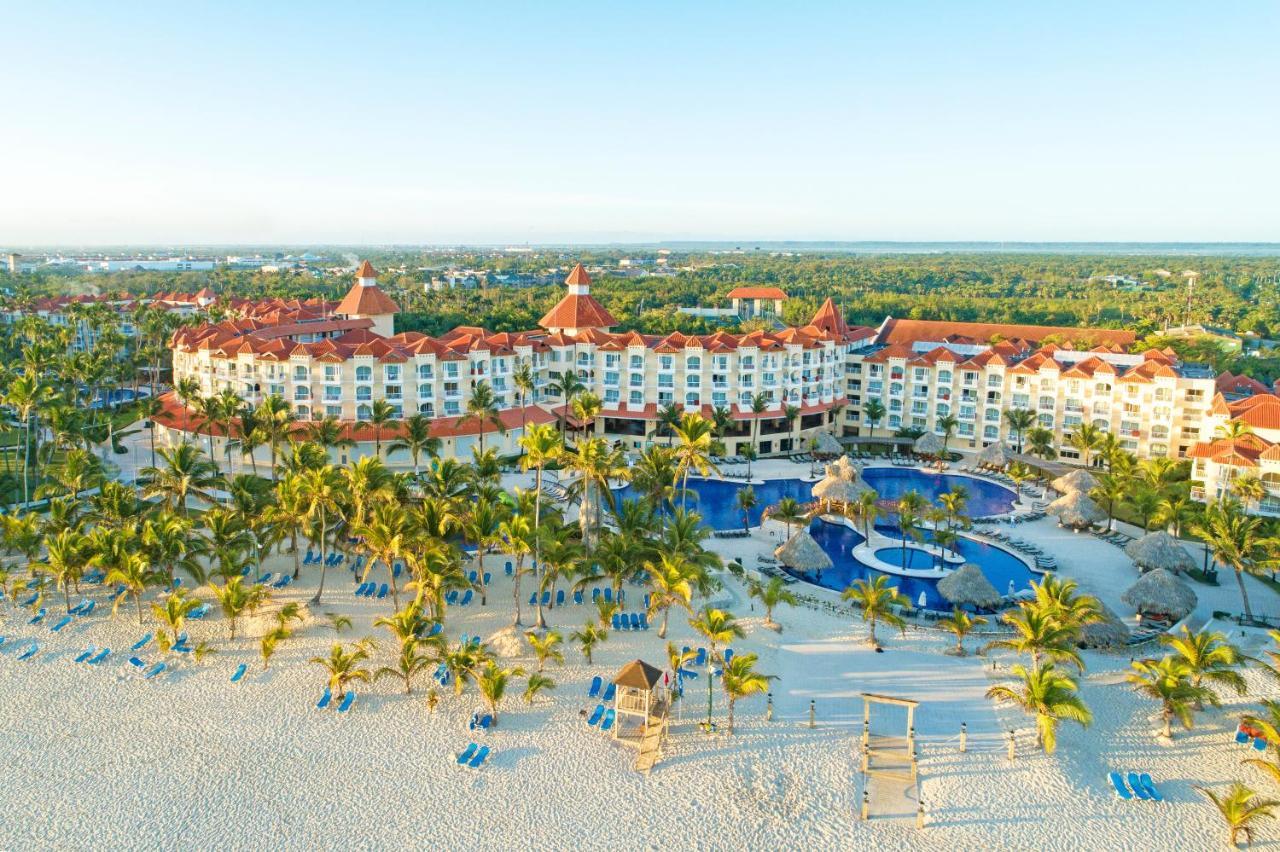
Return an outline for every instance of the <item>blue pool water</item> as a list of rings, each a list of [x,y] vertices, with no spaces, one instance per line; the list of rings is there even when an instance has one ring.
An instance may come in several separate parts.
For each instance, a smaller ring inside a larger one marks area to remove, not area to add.
[[[814,519],[809,531],[831,558],[835,565],[818,577],[807,575],[802,579],[841,592],[854,581],[876,577],[882,573],[864,565],[852,557],[852,550],[865,540],[861,534],[846,526]],[[1034,575],[1024,562],[1003,549],[962,536],[953,547],[966,561],[977,564],[994,587],[1005,595],[1012,580],[1015,592],[1029,587]],[[888,575],[892,584],[915,605],[923,590],[929,609],[948,609],[950,604],[936,591],[936,580]],[[922,552],[909,550],[911,567],[924,568],[932,567],[932,560]],[[886,562],[897,565],[901,562],[901,551],[897,548],[884,548],[875,554]],[[891,536],[898,534],[895,528],[877,526],[878,530]]]
[[[742,482],[711,479],[696,479],[690,478],[688,485],[690,491],[688,507],[702,514],[704,524],[716,530],[743,529],[742,513],[736,506],[737,492],[745,486]],[[760,524],[763,511],[777,503],[785,497],[791,497],[803,503],[812,500],[811,489],[813,484],[800,479],[770,480],[752,485],[757,499],[757,505],[749,514],[749,526],[756,526]],[[639,497],[630,484],[615,490],[615,499],[627,500]]]
[[[931,502],[939,496],[955,487],[963,487],[969,494],[966,512],[970,517],[986,517],[1008,512],[1017,498],[1013,491],[1001,485],[986,480],[952,474],[923,472],[918,470],[887,467],[870,467],[862,470],[862,477],[878,494],[881,499],[895,501],[909,491],[914,490]]]

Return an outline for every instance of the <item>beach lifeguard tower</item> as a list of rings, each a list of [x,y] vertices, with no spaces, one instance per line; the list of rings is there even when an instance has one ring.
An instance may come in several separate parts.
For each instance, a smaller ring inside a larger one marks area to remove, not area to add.
[[[616,688],[614,712],[617,720],[613,728],[613,739],[639,750],[635,767],[639,771],[648,771],[659,759],[667,728],[670,699],[662,670],[638,659],[623,667],[612,681]]]

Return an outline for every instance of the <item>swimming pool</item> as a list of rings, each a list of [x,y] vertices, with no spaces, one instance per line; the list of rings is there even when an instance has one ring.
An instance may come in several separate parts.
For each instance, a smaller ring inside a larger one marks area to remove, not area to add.
[[[853,548],[863,543],[865,537],[845,525],[814,519],[809,531],[831,558],[834,566],[819,576],[796,574],[806,581],[841,592],[855,581],[879,576],[883,573],[868,567],[851,556]],[[962,536],[952,547],[965,561],[978,565],[992,585],[1002,594],[1007,594],[1011,581],[1015,591],[1029,588],[1035,576],[1027,564],[1003,549]],[[922,591],[930,609],[949,609],[950,605],[937,591],[937,580],[887,574],[892,584],[916,606]],[[933,560],[925,553],[908,549],[910,567],[931,568]],[[890,564],[901,564],[901,548],[886,547],[877,551],[875,555]],[[876,530],[891,536],[899,535],[896,528],[878,525]]]
[[[897,500],[912,489],[931,502],[936,501],[937,497],[956,487],[963,487],[969,495],[965,513],[971,517],[985,517],[1007,513],[1013,506],[1016,496],[1012,490],[991,481],[953,474],[927,472],[908,468],[868,467],[861,472],[863,480],[876,491],[882,500]]]
[[[690,478],[688,485],[690,491],[688,507],[702,514],[704,525],[716,530],[743,529],[743,516],[736,503],[737,494],[746,484],[740,481]],[[760,524],[763,511],[777,503],[785,497],[791,497],[802,503],[812,501],[812,483],[799,479],[780,479],[751,484],[757,498],[757,506],[749,512],[749,526],[756,526]],[[614,491],[615,499],[624,500],[639,499],[632,485],[628,485]]]

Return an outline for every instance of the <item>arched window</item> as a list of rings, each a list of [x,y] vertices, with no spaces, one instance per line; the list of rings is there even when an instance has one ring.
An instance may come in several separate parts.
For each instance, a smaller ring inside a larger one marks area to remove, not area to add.
[[[357,367],[356,372],[356,381],[361,382],[368,382],[372,381],[372,368],[366,365]]]
[[[357,408],[357,419],[361,421],[368,421],[371,417],[371,407],[367,405],[359,405]]]
[[[701,370],[701,360],[699,356],[689,356],[686,361],[686,369],[691,371]]]

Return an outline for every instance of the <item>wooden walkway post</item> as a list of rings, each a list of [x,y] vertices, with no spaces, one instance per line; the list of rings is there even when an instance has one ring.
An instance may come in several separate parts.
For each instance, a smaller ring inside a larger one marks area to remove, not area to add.
[[[967,748],[967,725],[962,720],[960,734],[960,745],[959,750],[961,753],[965,753]]]

